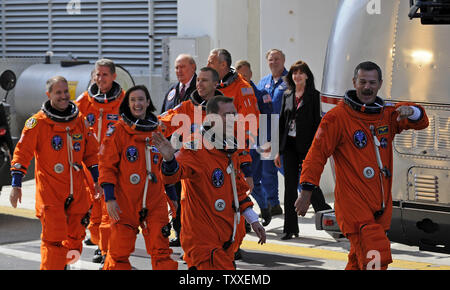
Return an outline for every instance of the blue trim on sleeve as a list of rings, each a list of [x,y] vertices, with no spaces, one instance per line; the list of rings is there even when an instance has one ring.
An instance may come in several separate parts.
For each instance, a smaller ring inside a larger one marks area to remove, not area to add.
[[[251,163],[247,162],[246,163],[242,163],[240,167],[242,171],[243,172],[245,177],[251,177],[252,175]]]
[[[171,184],[166,184],[165,187],[166,194],[167,194],[169,198],[173,201],[177,201],[178,199],[178,197],[176,191],[175,185]]]
[[[116,199],[114,195],[114,184],[108,183],[104,183],[101,185],[104,191],[105,198],[105,202]]]
[[[89,168],[90,172],[94,181],[94,182],[98,182],[99,173],[98,166],[99,165],[95,165],[90,167]]]
[[[175,157],[170,161],[165,161],[165,159],[162,163],[161,168],[162,173],[167,176],[171,176],[175,174],[178,171],[179,167],[178,163]]]
[[[11,172],[12,180],[12,187],[22,187],[22,183],[23,173],[19,171],[13,171]]]

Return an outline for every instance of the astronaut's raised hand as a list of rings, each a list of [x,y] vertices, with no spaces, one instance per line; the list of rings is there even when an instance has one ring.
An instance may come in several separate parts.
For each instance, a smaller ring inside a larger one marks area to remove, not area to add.
[[[170,161],[174,158],[175,150],[169,140],[168,140],[159,132],[154,132],[152,135],[154,147],[155,146],[161,154],[164,160],[169,161]]]

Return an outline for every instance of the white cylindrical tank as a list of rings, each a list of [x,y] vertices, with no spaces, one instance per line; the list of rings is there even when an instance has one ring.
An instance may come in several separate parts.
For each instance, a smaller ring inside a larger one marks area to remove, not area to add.
[[[86,91],[90,83],[91,73],[94,68],[94,64],[85,64],[66,66],[59,64],[36,64],[29,67],[19,76],[15,90],[15,101],[16,117],[19,122],[25,120],[38,111],[41,107],[44,101],[48,99],[46,95],[46,81],[52,77],[60,75],[66,78],[69,84],[69,90],[72,101]],[[117,76],[116,80],[125,91],[134,85],[134,81],[132,77],[126,70],[119,66],[116,66],[116,70]]]

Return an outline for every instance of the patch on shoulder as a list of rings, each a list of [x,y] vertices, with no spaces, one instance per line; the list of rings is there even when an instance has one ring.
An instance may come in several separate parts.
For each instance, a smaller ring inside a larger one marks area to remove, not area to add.
[[[246,88],[241,88],[241,92],[243,96],[250,95],[254,94],[253,88],[251,87],[244,87]]]
[[[26,121],[25,126],[25,127],[29,129],[33,129],[37,124],[38,122],[36,118],[32,117],[31,117]]]

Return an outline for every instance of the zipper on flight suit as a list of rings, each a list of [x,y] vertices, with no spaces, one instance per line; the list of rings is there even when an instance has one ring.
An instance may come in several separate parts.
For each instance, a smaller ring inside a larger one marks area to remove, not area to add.
[[[370,125],[369,127],[372,135],[373,136],[374,146],[377,162],[380,171],[379,174],[381,188],[382,194],[382,202],[381,209],[375,212],[374,215],[375,219],[379,217],[384,213],[385,207],[385,195],[383,183],[383,176],[386,178],[390,178],[391,176],[390,170],[385,166],[383,166],[379,150],[380,145],[381,145],[375,133],[375,129],[374,125]]]

